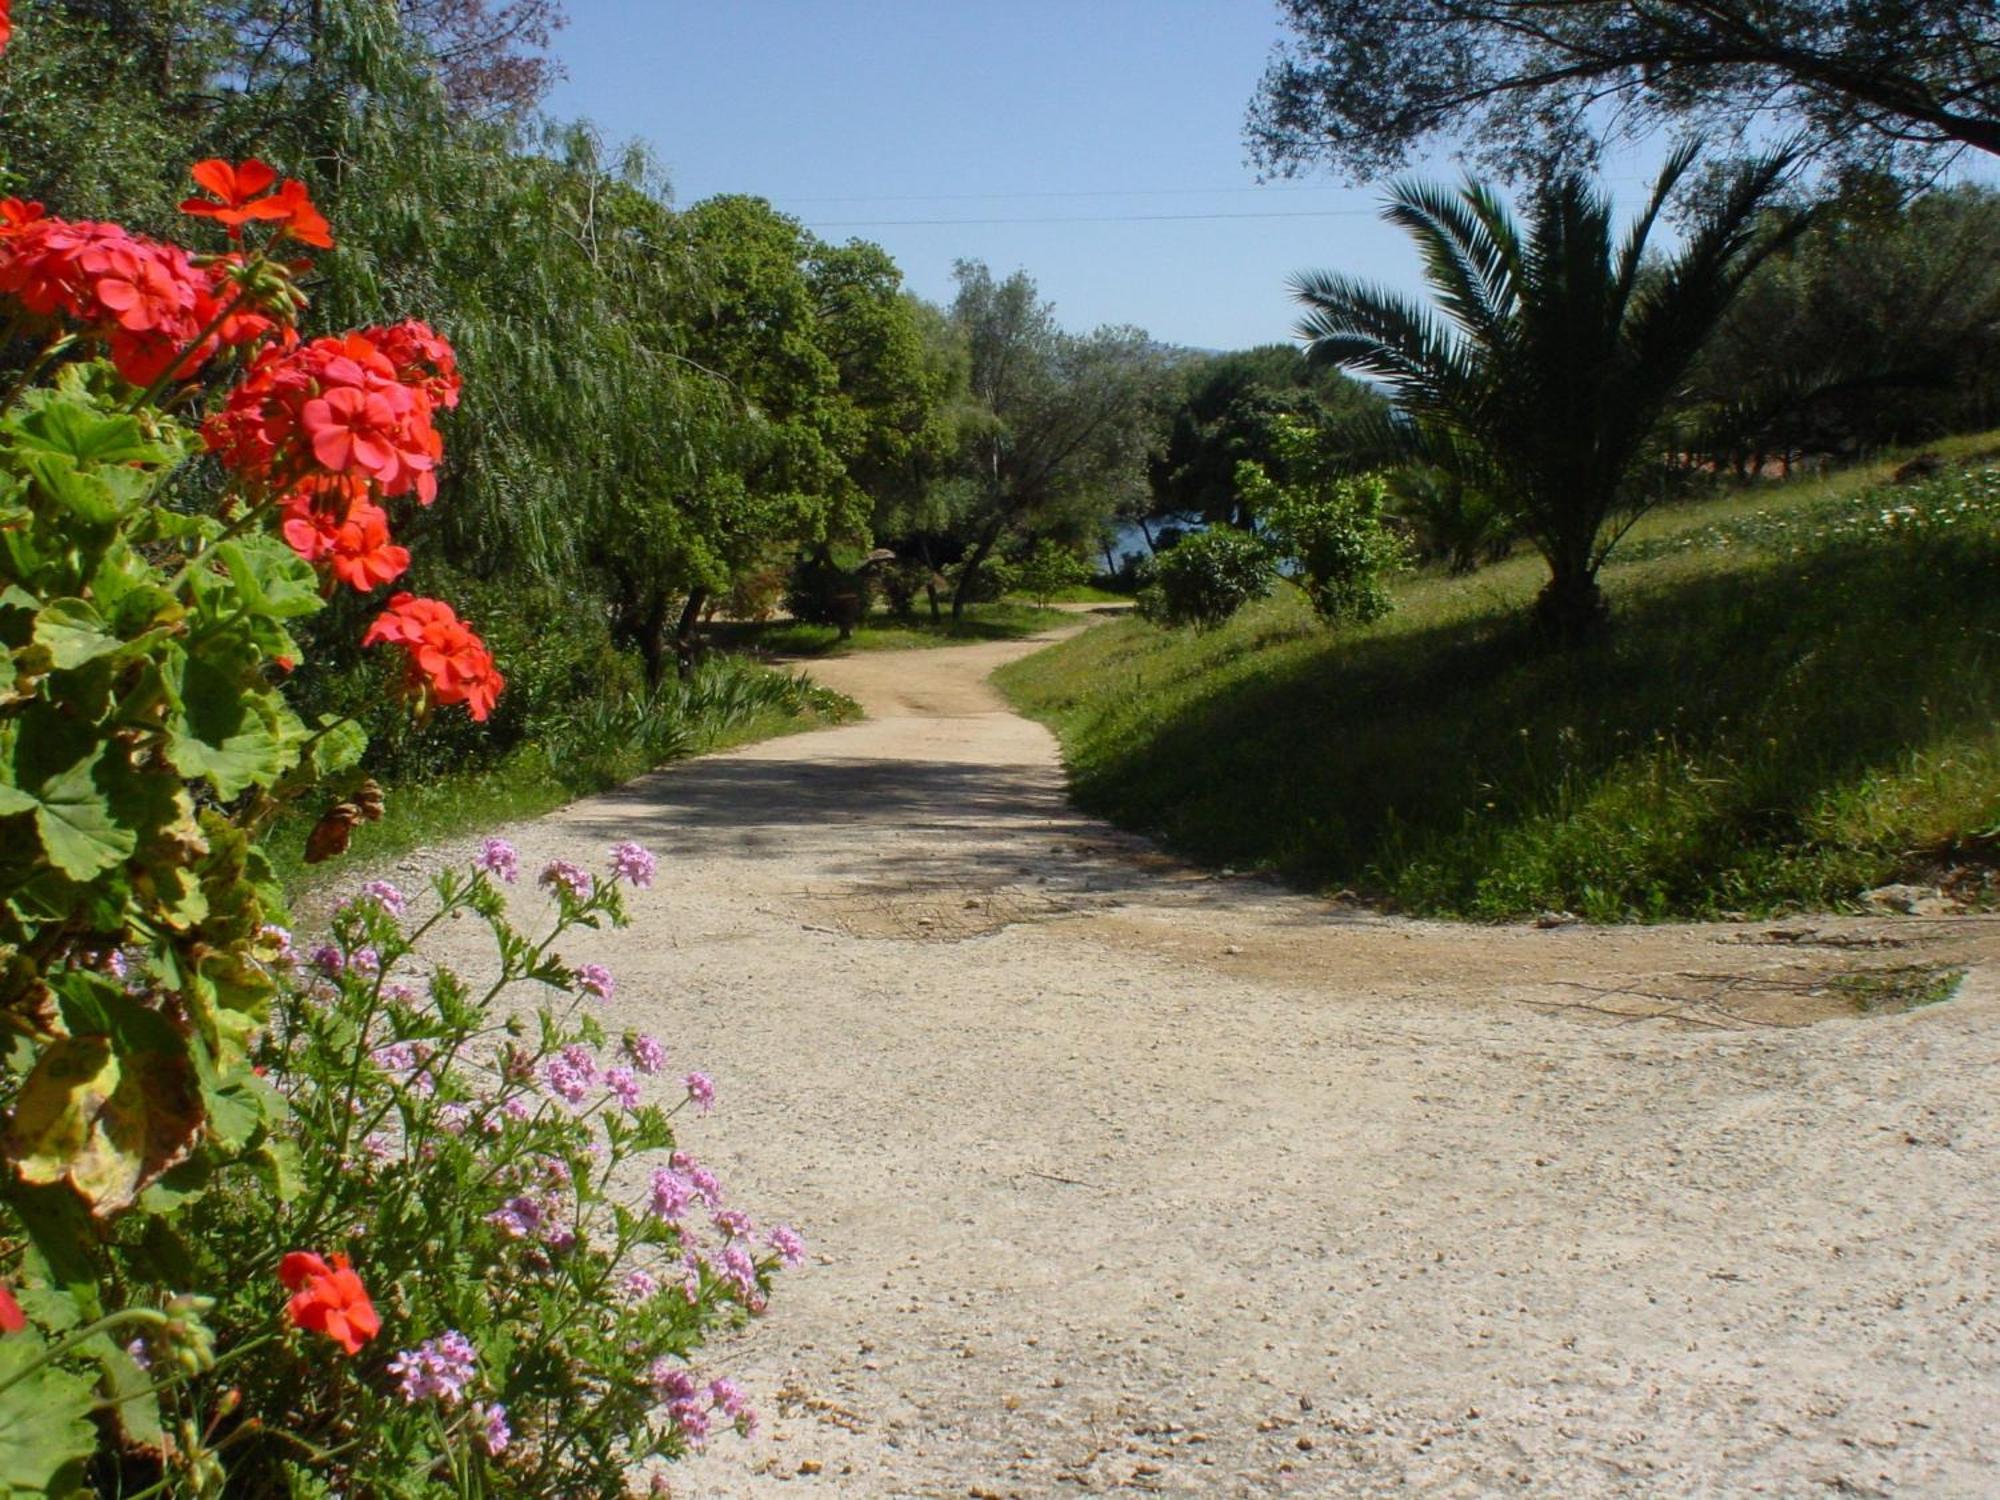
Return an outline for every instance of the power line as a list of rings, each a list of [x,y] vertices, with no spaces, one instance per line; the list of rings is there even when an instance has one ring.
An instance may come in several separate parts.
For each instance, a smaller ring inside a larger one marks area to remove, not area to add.
[[[816,221],[814,227],[820,229],[838,229],[949,225],[970,226],[1112,223],[1175,221],[1301,219],[1338,217],[1375,216],[1377,209],[1350,208],[1319,210],[1053,216],[1039,217],[892,219],[853,221]]]
[[[786,196],[784,201],[795,204],[817,203],[922,202],[950,201],[1017,200],[1051,198],[1086,198],[1223,195],[1346,191],[1341,186],[1329,184],[1320,186],[1292,185],[1239,186],[1208,188],[1092,190],[1056,190],[1004,192],[875,195]]]

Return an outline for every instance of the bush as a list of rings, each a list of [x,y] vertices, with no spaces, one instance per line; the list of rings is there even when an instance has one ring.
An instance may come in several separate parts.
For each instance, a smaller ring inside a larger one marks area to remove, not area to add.
[[[797,620],[810,624],[850,626],[867,615],[873,605],[874,583],[872,569],[846,565],[828,548],[798,559],[786,581],[784,600],[786,609]]]
[[[1255,498],[1272,547],[1295,566],[1295,577],[1323,624],[1368,623],[1380,618],[1394,606],[1386,580],[1403,565],[1402,542],[1384,525],[1383,510],[1388,491],[1382,477],[1326,478],[1310,484],[1281,486],[1262,481],[1262,470],[1249,462],[1239,466],[1239,489]]]
[[[1513,526],[1501,507],[1486,494],[1445,471],[1412,465],[1395,473],[1389,480],[1398,519],[1411,530],[1417,554],[1425,560],[1442,561],[1452,575],[1468,574],[1483,563],[1499,561],[1507,555],[1513,540]]]
[[[1045,539],[1037,544],[1017,570],[1018,588],[1035,599],[1038,605],[1045,607],[1056,593],[1085,582],[1091,577],[1091,568],[1074,550]]]
[[[1014,567],[998,556],[989,556],[974,576],[971,590],[967,597],[967,603],[995,603],[1016,589],[1017,573]],[[944,575],[955,596],[966,565],[961,561],[944,568]]]
[[[284,804],[316,791],[341,796],[312,831],[308,860],[338,854],[354,824],[381,816],[381,789],[357,776],[367,732],[336,707],[302,719],[286,690],[308,652],[391,646],[392,674],[356,697],[402,701],[441,737],[457,705],[483,723],[512,707],[488,647],[443,601],[403,592],[362,605],[410,568],[386,507],[431,504],[442,442],[432,420],[459,397],[454,352],[424,324],[404,323],[306,342],[292,328],[303,305],[289,262],[332,236],[301,188],[258,164],[206,161],[195,176],[218,199],[190,211],[264,226],[209,260],[106,224],[71,224],[9,199],[0,210],[0,308],[27,356],[0,426],[0,1009],[9,1031],[0,1095],[0,1490],[16,1494],[611,1494],[632,1461],[681,1451],[713,1423],[748,1419],[733,1385],[697,1386],[682,1364],[710,1324],[761,1304],[772,1259],[749,1250],[747,1220],[713,1212],[727,1245],[700,1251],[680,1222],[718,1193],[691,1158],[669,1156],[639,1212],[613,1202],[606,1184],[620,1163],[673,1146],[665,1111],[640,1096],[655,1049],[634,1039],[630,1066],[607,1062],[584,996],[609,994],[609,975],[561,963],[551,945],[565,932],[622,921],[622,885],[650,881],[652,857],[624,845],[607,881],[560,862],[544,872],[559,918],[540,940],[509,927],[492,876],[511,878],[510,852],[490,844],[483,873],[441,877],[433,911],[410,922],[402,893],[374,883],[336,919],[334,941],[297,966],[259,835]],[[492,925],[498,974],[479,989],[417,957],[424,935],[463,913]],[[556,696],[588,663],[555,660],[539,690]],[[530,1021],[502,1001],[524,984],[544,1000]],[[689,1074],[682,1103],[707,1104],[708,1081]],[[645,1286],[670,1259],[680,1295]],[[200,429],[179,413],[208,397]]]
[[[1255,536],[1231,529],[1217,528],[1190,535],[1152,561],[1151,580],[1139,593],[1139,609],[1146,618],[1172,626],[1192,625],[1204,629],[1219,625],[1247,603],[1270,594],[1276,569],[1269,548]]]
[[[934,585],[937,576],[928,565],[913,559],[898,559],[880,567],[876,575],[890,612],[900,621],[914,618],[917,598],[926,592],[927,587]]]

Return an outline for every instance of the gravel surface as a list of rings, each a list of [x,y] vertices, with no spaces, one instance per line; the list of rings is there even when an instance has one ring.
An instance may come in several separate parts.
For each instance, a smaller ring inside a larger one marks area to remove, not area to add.
[[[1178,1495],[1994,1495],[2000,1448],[2000,1138],[1992,1089],[2000,1056],[2000,920],[1823,918],[1729,926],[1475,927],[1394,919],[1184,867],[1068,807],[1052,738],[1004,708],[983,677],[1032,645],[1001,644],[814,662],[813,675],[863,701],[869,720],[687,763],[508,832],[531,861],[637,838],[661,853],[662,881],[635,901],[635,927],[590,943],[619,979],[613,1024],[655,1030],[720,1086],[720,1110],[682,1134],[761,1221],[793,1221],[809,1238],[808,1267],[779,1277],[768,1316],[712,1346],[705,1366],[748,1384],[766,1419],[753,1441],[724,1438],[670,1476],[676,1496],[1014,1496],[1133,1491]],[[1957,999],[1907,1014],[1862,1019],[1829,980],[1848,971],[1923,963],[1968,969]]]

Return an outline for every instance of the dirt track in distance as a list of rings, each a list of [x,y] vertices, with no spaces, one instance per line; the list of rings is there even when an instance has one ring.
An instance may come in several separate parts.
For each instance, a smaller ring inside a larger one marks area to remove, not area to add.
[[[636,898],[634,927],[590,944],[619,980],[610,1026],[651,1029],[718,1081],[721,1109],[682,1133],[759,1221],[793,1221],[809,1238],[809,1266],[779,1277],[768,1316],[713,1346],[702,1367],[748,1385],[765,1426],[671,1472],[676,1496],[1015,1496],[1132,1491],[1180,1495],[1991,1495],[2000,1454],[1999,920],[1819,918],[1725,926],[1490,928],[1394,919],[1184,867],[1070,808],[1049,734],[1009,712],[982,679],[1029,642],[816,661],[813,675],[864,702],[867,721],[696,760],[506,832],[532,861],[637,837],[662,855],[662,882]],[[1959,998],[1906,1015],[1860,1019],[1826,981],[1861,966],[1965,966]]]

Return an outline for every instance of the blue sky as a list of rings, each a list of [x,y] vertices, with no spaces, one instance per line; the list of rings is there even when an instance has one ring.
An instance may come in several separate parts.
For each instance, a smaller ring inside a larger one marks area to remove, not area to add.
[[[1261,0],[566,0],[571,21],[554,48],[569,75],[548,101],[555,115],[592,119],[614,143],[635,136],[653,145],[682,204],[725,191],[760,194],[828,239],[864,237],[888,248],[919,295],[948,300],[955,258],[983,259],[1000,275],[1025,268],[1071,328],[1130,322],[1171,343],[1225,349],[1288,338],[1294,319],[1285,278],[1303,268],[1338,269],[1412,290],[1421,284],[1407,240],[1375,219],[1381,189],[1347,189],[1326,175],[1257,187],[1240,139],[1243,114],[1280,30],[1275,8]],[[1636,196],[1656,156],[1649,152],[1608,162],[1606,174],[1619,197]],[[1428,167],[1430,175],[1457,175],[1448,158]]]

